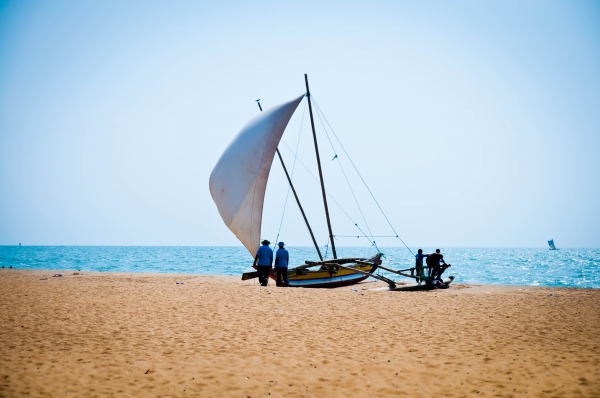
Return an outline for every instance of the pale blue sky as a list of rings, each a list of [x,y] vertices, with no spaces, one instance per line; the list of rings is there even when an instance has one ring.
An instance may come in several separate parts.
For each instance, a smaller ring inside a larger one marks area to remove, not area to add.
[[[258,110],[254,101],[258,97],[266,108],[304,93],[303,73],[308,73],[313,94],[402,238],[411,246],[542,246],[552,237],[559,247],[600,247],[600,3],[580,1],[420,1],[286,2],[16,1],[0,3],[0,244],[83,245],[236,245],[240,244],[222,223],[208,191],[209,173],[229,141]],[[274,163],[267,194],[263,236],[272,240],[277,233],[287,186],[278,163]],[[356,221],[360,219],[323,132],[319,131],[327,186]],[[320,242],[325,243],[327,234],[318,188],[308,174],[298,167],[295,180]],[[290,201],[281,236],[289,245],[311,245],[294,203]],[[353,184],[373,233],[384,236],[391,232],[360,184]],[[353,225],[331,204],[335,235],[356,234]],[[316,171],[305,122],[298,156]],[[296,145],[304,102],[283,137],[286,144]],[[358,244],[357,239],[339,239],[338,246]],[[385,238],[377,241],[382,246],[400,244]],[[281,149],[291,168],[291,152]]]

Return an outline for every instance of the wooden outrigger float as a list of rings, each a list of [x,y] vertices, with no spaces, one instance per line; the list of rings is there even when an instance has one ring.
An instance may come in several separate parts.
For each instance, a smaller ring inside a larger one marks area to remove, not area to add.
[[[415,279],[418,283],[418,285],[399,288],[402,290],[407,290],[430,289],[435,287],[435,283],[441,279],[432,277],[432,271],[442,269],[444,271],[451,266],[449,265],[442,266],[430,266],[416,267],[400,270],[394,270],[386,267],[378,266],[383,270],[409,278]],[[446,279],[442,280],[443,285],[448,286],[456,277],[451,275]],[[425,282],[424,286],[421,282]]]

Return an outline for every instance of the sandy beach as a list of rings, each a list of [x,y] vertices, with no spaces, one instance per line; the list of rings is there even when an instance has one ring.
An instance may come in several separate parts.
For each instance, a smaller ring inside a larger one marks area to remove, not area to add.
[[[208,276],[62,272],[63,278],[53,278],[54,271],[24,271],[1,269],[0,278],[0,396],[73,396],[77,397],[118,396],[155,397],[162,396],[301,397],[396,396],[419,397],[441,396],[540,397],[600,397],[600,290],[454,284],[450,289],[425,292],[389,292],[381,283],[367,282],[352,287],[329,290],[260,287],[252,281],[241,282],[239,278]]]

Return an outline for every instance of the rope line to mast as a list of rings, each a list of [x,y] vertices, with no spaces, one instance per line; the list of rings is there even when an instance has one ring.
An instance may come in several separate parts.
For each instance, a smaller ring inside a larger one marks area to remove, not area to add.
[[[319,107],[316,108],[317,112],[316,113],[327,137],[335,156],[334,159],[337,157],[340,168],[356,204],[369,233],[371,240],[372,245],[376,247],[379,252],[379,249],[376,244],[373,238],[373,235],[366,219],[350,183],[344,169],[339,157],[338,156],[334,146],[330,138],[325,125],[321,117],[322,113]],[[323,118],[325,117],[323,114]]]
[[[295,252],[299,251],[302,256],[305,256],[305,258],[309,258],[310,259],[313,255],[314,257],[314,249],[312,248],[310,249],[305,247],[299,246],[294,246],[294,252]]]
[[[325,116],[321,110],[318,104],[313,95],[312,96],[313,101],[315,104],[316,108],[319,112],[323,114],[323,117],[330,128],[333,134],[340,146],[344,152],[368,191],[392,230],[396,235],[396,236],[414,257],[414,253],[412,251],[400,237],[383,210],[365,181],[339,139],[337,135],[333,129]]]
[[[363,237],[364,237],[372,244],[371,240],[369,238],[365,233],[352,218],[329,192],[326,189],[326,193],[334,202],[346,216],[355,226],[361,233]],[[320,183],[319,181],[312,173],[305,164],[301,161],[287,144],[282,140],[281,141],[284,145],[294,156],[298,161],[307,171],[312,178],[318,183]]]
[[[334,235],[334,237],[339,238],[360,238],[360,236],[354,235]],[[383,235],[379,236],[371,236],[374,238],[395,238],[398,236],[394,235]]]

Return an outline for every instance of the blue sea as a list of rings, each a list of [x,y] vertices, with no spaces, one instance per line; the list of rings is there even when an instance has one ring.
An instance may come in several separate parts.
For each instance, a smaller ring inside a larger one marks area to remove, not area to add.
[[[239,276],[244,272],[251,270],[252,256],[242,247],[156,247],[50,246],[0,246],[0,266],[34,270],[60,270],[108,272],[139,272],[222,275]],[[452,265],[448,273],[457,276],[456,283],[505,284],[513,285],[591,288],[600,288],[600,249],[562,249],[554,251],[537,248],[441,248],[445,260]],[[406,248],[395,247],[391,248],[379,248],[385,253],[384,265],[396,269],[410,268],[414,263],[414,258]],[[302,264],[306,260],[313,260],[317,258],[315,250],[308,247],[290,247],[291,264]],[[343,247],[338,249],[338,257],[367,257],[377,252],[372,248]],[[385,272],[380,273],[397,281],[403,277]],[[433,252],[433,248],[424,248],[425,253]]]

